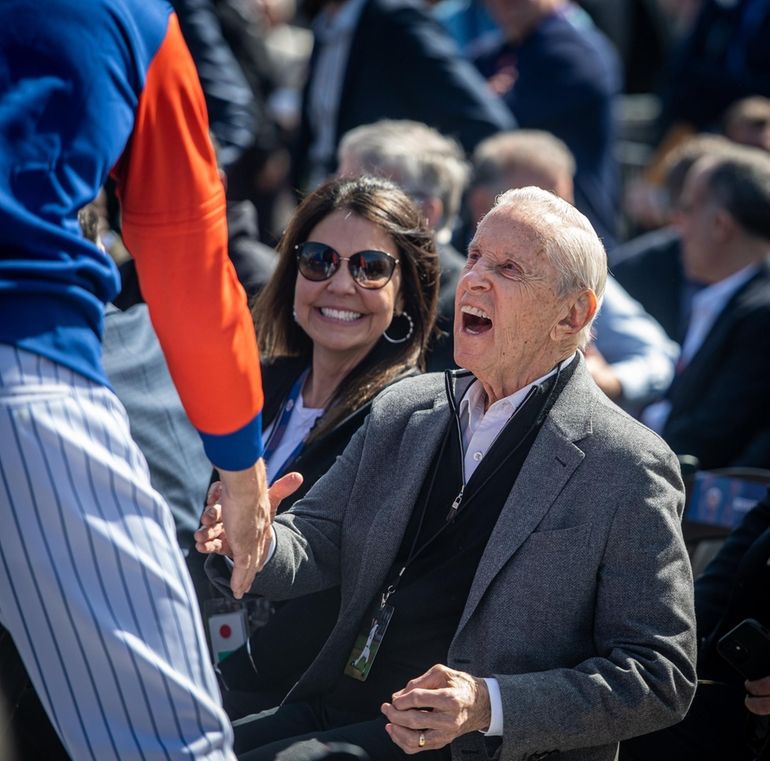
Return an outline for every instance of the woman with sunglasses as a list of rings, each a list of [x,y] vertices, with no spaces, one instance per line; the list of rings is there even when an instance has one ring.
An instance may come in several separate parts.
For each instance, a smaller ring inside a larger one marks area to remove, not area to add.
[[[270,482],[290,471],[299,471],[305,479],[300,488],[281,503],[281,513],[300,497],[329,469],[367,415],[374,396],[394,381],[424,369],[424,352],[434,327],[438,289],[438,263],[433,237],[414,205],[397,186],[383,179],[364,177],[329,181],[307,197],[294,214],[278,246],[279,260],[275,273],[258,298],[254,311],[263,365],[265,458]],[[223,661],[219,669],[226,684],[225,705],[232,718],[277,705],[322,646],[338,615],[339,591],[335,589],[280,604],[264,627],[258,628],[248,643]]]

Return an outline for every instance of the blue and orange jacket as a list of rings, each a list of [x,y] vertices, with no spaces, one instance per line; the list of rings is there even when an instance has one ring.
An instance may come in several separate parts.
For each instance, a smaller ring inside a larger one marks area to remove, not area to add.
[[[117,182],[125,243],[135,259],[146,303],[183,403],[214,465],[231,470],[249,467],[260,456],[262,395],[255,335],[244,294],[228,258],[224,195],[209,137],[206,108],[194,66],[170,6],[163,0],[3,0],[0,4],[0,341],[47,357],[99,383],[107,383],[100,359],[103,308],[119,291],[118,273],[110,258],[81,236],[76,212],[94,198],[110,172]]]

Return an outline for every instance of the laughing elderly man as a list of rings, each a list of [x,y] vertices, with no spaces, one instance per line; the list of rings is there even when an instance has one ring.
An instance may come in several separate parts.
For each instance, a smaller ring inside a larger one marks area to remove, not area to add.
[[[340,619],[323,649],[281,707],[236,724],[236,750],[245,760],[322,758],[329,742],[345,742],[376,761],[422,752],[429,759],[562,759],[566,761],[611,761],[621,739],[674,723],[684,715],[695,689],[694,634],[690,569],[678,526],[684,497],[677,462],[665,443],[612,404],[593,383],[580,352],[603,294],[607,266],[602,246],[584,216],[548,192],[529,188],[504,194],[478,227],[456,296],[455,353],[461,372],[412,378],[384,392],[338,462],[304,499],[274,521],[274,552],[252,590],[277,599],[342,584]],[[228,549],[213,516],[199,534],[200,547],[213,551]],[[273,491],[291,489],[290,476]]]

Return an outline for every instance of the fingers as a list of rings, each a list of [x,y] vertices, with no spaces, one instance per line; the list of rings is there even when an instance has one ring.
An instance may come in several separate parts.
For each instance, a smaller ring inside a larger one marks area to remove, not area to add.
[[[221,504],[216,503],[208,506],[203,512],[201,516],[201,526],[211,526],[222,521],[222,517],[221,508]]]
[[[194,533],[196,551],[206,554],[218,553],[216,554],[230,554],[229,544],[227,543],[224,528],[221,523],[217,523],[211,526],[203,526]]]
[[[226,546],[222,540],[218,539],[214,539],[203,542],[196,542],[195,547],[197,551],[203,554],[228,554]]]
[[[233,557],[234,565],[231,576],[230,585],[233,595],[237,599],[241,599],[244,595],[251,587],[257,572],[257,568],[252,559],[252,555]]]
[[[386,724],[385,728],[392,741],[400,747],[406,754],[414,754],[427,749],[427,736],[423,735],[425,739],[425,744],[420,748],[420,739],[419,732],[407,729],[391,724]]]
[[[404,688],[398,691],[393,694],[394,704],[397,699],[408,694],[416,689],[433,690],[447,686],[450,669],[438,663],[432,667],[426,672],[420,676],[410,680]]]
[[[400,710],[388,703],[384,703],[381,707],[382,712],[390,722],[397,726],[407,729],[418,730],[428,728],[436,728],[438,717],[432,715],[430,711],[412,710]]]
[[[445,747],[452,740],[442,732],[425,728],[416,730],[405,728],[396,724],[388,723],[385,728],[392,741],[398,745],[404,752],[411,755],[424,751],[435,750]]]
[[[275,513],[281,501],[295,492],[300,487],[304,480],[302,475],[298,472],[290,472],[275,481],[268,491],[272,513]]]
[[[405,710],[427,708],[443,710],[450,707],[451,693],[447,688],[429,689],[416,687],[414,688],[408,688],[393,695],[392,702],[395,707],[400,710]]]
[[[206,505],[211,506],[220,501],[223,489],[223,485],[221,481],[215,481],[210,486],[207,494]]]
[[[745,701],[748,710],[757,715],[770,715],[770,676],[757,680],[747,681],[745,685],[748,694]]]
[[[770,696],[770,675],[761,679],[746,682],[745,685],[748,693],[755,696]]]
[[[221,537],[224,533],[224,525],[220,522],[209,525],[203,525],[193,533],[196,541],[204,542],[208,540]]]

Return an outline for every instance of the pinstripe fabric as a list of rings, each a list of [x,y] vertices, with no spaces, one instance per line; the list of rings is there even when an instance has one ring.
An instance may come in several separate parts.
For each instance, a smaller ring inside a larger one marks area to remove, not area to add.
[[[125,412],[111,391],[39,356],[0,344],[0,621],[10,630],[55,728],[73,759],[231,759],[231,728],[221,708],[190,581],[177,545],[171,512],[150,485],[146,462],[130,438]]]

